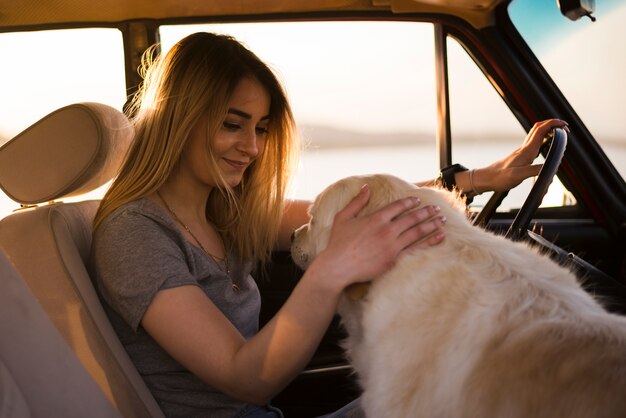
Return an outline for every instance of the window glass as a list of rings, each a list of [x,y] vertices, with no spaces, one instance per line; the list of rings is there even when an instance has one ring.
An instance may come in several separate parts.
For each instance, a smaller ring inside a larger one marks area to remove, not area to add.
[[[204,31],[230,34],[245,44],[273,68],[285,85],[301,135],[305,142],[300,164],[291,192],[292,197],[310,199],[333,181],[349,175],[380,172],[391,173],[410,181],[418,181],[436,177],[438,172],[435,141],[436,117],[433,26],[427,23],[395,22],[300,22],[286,23],[224,24],[161,27],[160,35],[164,52],[188,33]]]
[[[122,34],[116,29],[74,29],[0,34],[0,54],[3,64],[0,69],[0,146],[20,132],[53,110],[73,103],[87,101],[105,103],[121,110],[125,100],[125,82]],[[0,218],[11,212],[18,205],[9,199],[0,190]]]
[[[452,160],[468,167],[483,167],[506,156],[523,142],[526,133],[520,124],[496,90],[465,50],[455,39],[447,38],[448,57],[452,142]],[[570,205],[575,203],[574,198],[556,178],[552,183],[542,202],[542,207]],[[511,190],[498,209],[500,213],[521,207],[535,180],[531,178]],[[484,193],[473,200],[472,207],[477,209],[484,206],[493,193]],[[538,157],[536,163],[543,163],[542,157]]]
[[[622,0],[610,0],[596,1],[595,22],[585,17],[572,21],[563,16],[553,2],[548,2],[541,0],[515,0],[509,7],[509,13],[512,21],[522,36],[596,139],[622,177],[626,177],[626,119],[624,115],[624,97],[626,93],[626,48],[624,41],[626,37],[626,3]]]

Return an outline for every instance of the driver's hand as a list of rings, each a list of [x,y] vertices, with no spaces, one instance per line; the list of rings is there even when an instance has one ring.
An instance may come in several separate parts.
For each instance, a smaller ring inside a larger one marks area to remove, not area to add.
[[[538,155],[544,139],[553,128],[563,128],[568,131],[567,122],[559,119],[549,119],[535,123],[529,132],[521,146],[504,158],[495,162],[488,166],[475,170],[473,176],[475,188],[479,193],[490,191],[506,191],[515,187],[527,178],[538,175],[541,168],[541,164],[533,164],[533,162]]]

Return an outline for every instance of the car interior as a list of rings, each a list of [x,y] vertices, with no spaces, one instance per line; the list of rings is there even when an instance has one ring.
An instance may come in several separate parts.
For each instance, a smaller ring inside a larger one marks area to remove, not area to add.
[[[80,101],[59,106],[0,146],[0,190],[20,207],[0,220],[0,345],[0,417],[36,416],[155,417],[164,416],[111,326],[85,267],[91,244],[92,223],[99,201],[83,195],[106,186],[114,177],[132,138],[132,127],[122,110],[100,102]],[[302,2],[273,0],[260,3],[184,1],[167,0],[163,2],[115,0],[106,6],[82,0],[63,0],[57,9],[53,3],[27,0],[20,7],[0,5],[0,34],[95,27],[118,28],[123,37],[125,90],[129,99],[142,81],[138,70],[144,50],[159,40],[159,27],[176,24],[329,21],[370,21],[427,22],[433,29],[436,82],[436,149],[439,169],[456,161],[452,158],[454,121],[451,114],[448,48],[452,41],[459,44],[498,93],[506,110],[526,132],[536,121],[557,116],[570,122],[565,145],[553,173],[575,203],[496,212],[507,193],[490,195],[478,218],[483,227],[504,235],[520,212],[526,212],[519,239],[529,239],[553,253],[560,263],[574,263],[591,292],[603,298],[612,311],[626,314],[626,184],[585,124],[512,26],[506,10],[511,0],[351,0]],[[314,417],[331,411],[359,395],[358,384],[339,344],[345,334],[336,317],[306,370],[273,401],[289,417]],[[262,296],[261,325],[268,321],[286,300],[303,272],[294,264],[289,253],[277,251],[271,264],[259,267],[255,274]],[[573,20],[590,18],[594,8],[584,1],[562,1],[562,14]]]
[[[0,417],[31,417],[44,416],[117,418],[122,416],[81,363],[49,318],[44,310],[4,253],[0,253],[0,315],[3,319],[0,323],[0,330],[3,340],[0,344]]]
[[[124,416],[146,417],[162,415],[155,401],[137,372],[108,321],[87,272],[85,264],[90,250],[92,221],[98,204],[97,200],[72,203],[55,203],[27,208],[4,219],[0,231],[0,243],[7,257],[18,271],[71,349],[85,366],[94,380]],[[52,113],[16,137],[1,150],[0,163],[3,172],[0,176],[3,189],[14,199],[25,205],[36,205],[43,202],[51,202],[98,187],[111,179],[119,165],[132,136],[132,130],[126,117],[119,111],[108,106],[94,103],[84,103],[67,106]],[[66,150],[73,150],[70,157]]]

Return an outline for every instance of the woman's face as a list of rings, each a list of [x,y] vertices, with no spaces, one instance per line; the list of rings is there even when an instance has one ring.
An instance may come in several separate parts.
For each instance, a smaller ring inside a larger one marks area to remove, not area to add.
[[[238,84],[229,100],[224,122],[219,128],[211,144],[213,154],[219,170],[229,186],[234,187],[241,182],[244,172],[250,165],[264,150],[269,121],[270,97],[266,90],[255,78],[244,78]],[[185,158],[191,166],[193,172],[204,183],[212,186],[216,186],[216,181],[211,179],[206,166],[205,151],[207,128],[207,117],[202,117],[193,129],[185,151]]]

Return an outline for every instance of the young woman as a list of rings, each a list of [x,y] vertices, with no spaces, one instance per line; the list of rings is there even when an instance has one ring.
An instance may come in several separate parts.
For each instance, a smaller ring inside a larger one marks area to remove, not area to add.
[[[356,217],[369,198],[366,186],[336,218],[328,248],[314,261],[276,316],[260,330],[258,324],[260,295],[250,273],[254,263],[267,261],[275,248],[288,249],[292,231],[307,221],[306,201],[285,202],[284,195],[296,147],[293,118],[285,94],[272,72],[254,54],[230,37],[199,32],[184,39],[149,68],[141,91],[134,103],[135,138],[120,172],[105,196],[97,213],[90,268],[110,319],[129,354],[167,417],[209,416],[214,417],[281,416],[267,403],[306,366],[332,319],[341,291],[349,284],[381,275],[405,250],[435,245],[445,238],[437,207],[421,207],[414,199],[402,199],[367,217]],[[565,124],[553,119],[536,125],[522,146],[506,158],[478,171],[456,173],[456,183],[462,190],[506,190],[539,171],[532,163],[544,135],[553,127]]]

